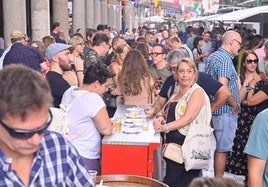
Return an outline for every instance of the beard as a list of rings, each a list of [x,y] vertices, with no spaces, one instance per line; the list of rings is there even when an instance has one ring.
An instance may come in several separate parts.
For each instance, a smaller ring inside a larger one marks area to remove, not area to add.
[[[61,71],[68,71],[72,70],[72,65],[68,63],[62,62],[59,64],[61,69],[63,70]]]

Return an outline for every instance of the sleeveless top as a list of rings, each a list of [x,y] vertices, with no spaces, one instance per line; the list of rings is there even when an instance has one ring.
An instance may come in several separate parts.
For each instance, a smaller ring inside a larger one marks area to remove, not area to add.
[[[206,123],[210,122],[211,116],[212,116],[211,112],[210,101],[207,95],[203,89],[198,85],[195,83],[184,95],[178,102],[175,109],[175,118],[176,120],[180,119],[180,117],[184,115],[186,110],[189,99],[192,94],[197,88],[201,88],[204,94],[205,98],[205,103],[199,112],[196,118],[189,124],[178,129],[179,132],[183,135],[187,135],[188,132],[191,124],[200,123],[198,124],[211,125]]]

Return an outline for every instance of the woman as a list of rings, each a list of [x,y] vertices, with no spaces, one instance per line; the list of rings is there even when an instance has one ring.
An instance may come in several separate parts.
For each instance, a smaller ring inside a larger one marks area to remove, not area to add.
[[[113,81],[115,85],[115,88],[118,84],[118,74],[121,70],[123,66],[123,61],[125,58],[127,54],[130,50],[130,46],[129,48],[128,44],[122,44],[120,45],[116,48],[114,52],[114,56],[111,63],[109,67],[115,74],[115,78],[114,76]]]
[[[92,169],[98,171],[98,174],[101,174],[100,164],[101,148],[101,135],[109,135],[112,133],[113,125],[112,121],[109,119],[105,104],[101,96],[107,89],[109,85],[111,80],[114,76],[114,73],[109,70],[106,65],[98,63],[91,66],[86,72],[83,81],[83,85],[78,88],[70,87],[64,94],[62,100],[63,105],[67,106],[75,100],[73,105],[68,114],[69,119],[70,123],[69,129],[70,133],[69,138],[71,142],[83,158],[85,162],[88,169]]]
[[[248,139],[248,138],[252,123],[258,113],[268,107],[267,102],[262,102],[265,100],[258,100],[258,102],[252,102],[254,93],[259,92],[259,90],[263,88],[264,84],[260,76],[260,73],[258,69],[258,59],[257,54],[250,50],[244,52],[242,59],[242,66],[240,71],[241,73],[239,78],[241,83],[240,88],[241,112],[238,117],[238,127],[236,131],[236,135],[234,139],[233,151],[227,160],[226,171],[238,175],[243,175],[247,178],[247,156],[243,152]],[[266,95],[266,99],[268,98]]]
[[[149,67],[152,63],[153,63],[151,59],[150,60],[150,55],[148,45],[145,43],[137,43],[136,47],[134,48],[140,51],[143,55]]]
[[[194,39],[193,44],[193,50],[192,48],[194,60],[198,67],[198,69],[200,72],[204,72],[205,70],[205,64],[203,60],[204,54],[201,49],[201,47],[203,44],[203,38],[201,37],[196,36]]]
[[[210,104],[209,99],[202,88],[197,85],[196,83],[198,76],[198,72],[194,62],[188,58],[184,58],[178,63],[177,72],[177,77],[179,84],[179,90],[172,96],[164,107],[161,115],[157,114],[157,118],[153,121],[155,132],[165,132],[166,136],[165,143],[176,143],[182,145],[187,134],[189,129],[189,124],[195,120],[196,120],[202,123],[206,117],[211,119],[211,111],[209,114],[205,111],[210,110]],[[166,164],[166,174],[164,178],[163,182],[171,186],[175,186],[186,187],[189,185],[193,178],[198,177],[201,170],[192,170],[186,171],[184,164],[180,164],[172,161],[164,157]]]
[[[83,51],[85,45],[84,44],[84,39],[79,36],[74,36],[69,40],[68,44],[72,46],[70,50],[72,57],[72,61],[74,62],[79,61],[83,61],[82,57]],[[78,81],[76,71],[80,71],[73,68],[73,70],[68,71],[64,71],[63,73],[63,77],[70,85],[75,86],[82,85],[78,83]]]
[[[154,84],[152,75],[144,58],[140,51],[136,50],[137,49],[133,49],[128,52],[128,53],[124,60],[123,64],[124,64],[122,69],[119,73],[118,77],[118,81],[119,85],[117,91],[118,95],[122,95],[123,97],[123,103],[126,105],[138,105],[136,104],[143,105],[151,103],[152,103],[153,99],[152,95],[153,91],[152,89]]]

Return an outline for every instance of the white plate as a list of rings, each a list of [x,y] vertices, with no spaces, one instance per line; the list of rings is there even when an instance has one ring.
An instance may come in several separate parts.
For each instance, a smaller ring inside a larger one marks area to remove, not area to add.
[[[128,108],[125,110],[132,112],[138,111],[138,108],[134,107],[130,107],[132,108]]]
[[[101,186],[98,184],[97,183],[96,187],[109,187],[105,185],[101,185]]]
[[[126,128],[122,130],[123,133],[128,134],[137,134],[141,132],[141,129],[133,128]]]
[[[127,113],[125,114],[127,118],[135,119],[139,118],[143,118],[142,117],[140,114],[136,115],[132,115]]]
[[[141,118],[127,118],[125,121],[125,122],[130,123],[141,123],[143,119]]]

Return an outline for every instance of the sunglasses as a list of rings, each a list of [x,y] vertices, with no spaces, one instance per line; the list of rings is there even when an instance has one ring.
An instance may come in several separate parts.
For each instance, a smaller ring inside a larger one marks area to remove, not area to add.
[[[171,72],[173,72],[177,71],[177,66],[175,67],[170,67],[167,69]]]
[[[11,128],[7,125],[1,120],[0,121],[1,125],[7,130],[11,137],[18,139],[22,139],[23,140],[31,138],[34,134],[38,133],[40,135],[44,133],[44,132],[49,126],[52,120],[52,114],[50,110],[49,111],[49,121],[45,123],[45,124],[38,128],[33,130],[29,130],[15,129]]]
[[[158,52],[153,52],[149,54],[152,56],[157,56],[161,54],[165,54],[166,53]]]
[[[242,42],[239,41],[235,39],[232,40],[236,41],[240,46],[240,47],[244,47],[243,46]]]
[[[253,59],[255,60],[249,59],[247,61],[248,64],[253,64],[251,63],[257,64],[258,63],[258,59]]]

